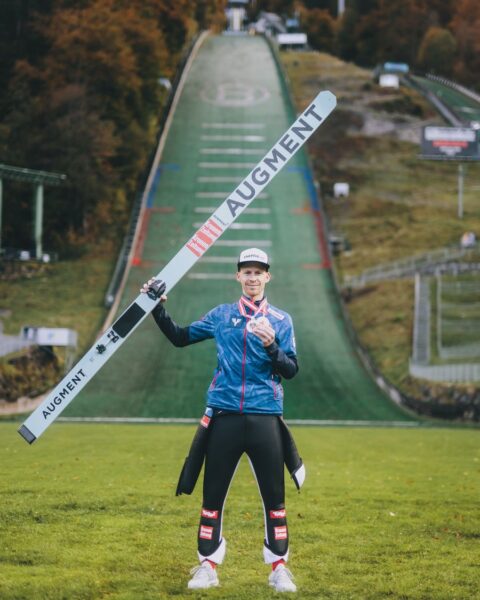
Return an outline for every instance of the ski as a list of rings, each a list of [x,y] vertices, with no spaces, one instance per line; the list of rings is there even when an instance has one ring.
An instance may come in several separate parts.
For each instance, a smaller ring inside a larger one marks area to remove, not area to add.
[[[336,98],[330,91],[322,91],[235,189],[194,234],[171,260],[154,278],[164,280],[168,293],[172,289],[282,169],[331,113],[336,105]],[[146,294],[140,293],[136,298],[50,393],[21,426],[18,431],[29,444],[33,443],[73,400],[89,381],[104,365],[155,307],[159,301],[151,298]]]

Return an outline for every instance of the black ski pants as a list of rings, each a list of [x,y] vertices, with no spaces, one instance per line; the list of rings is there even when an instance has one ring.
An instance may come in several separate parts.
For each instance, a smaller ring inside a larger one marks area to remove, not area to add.
[[[263,503],[265,518],[264,562],[270,563],[281,558],[288,559],[288,535],[285,508],[284,471],[284,458],[280,418],[274,415],[244,414],[225,414],[216,415],[211,423],[205,462],[203,489],[203,504],[198,534],[198,550],[200,558],[215,558],[222,541],[222,525],[223,511],[229,487],[242,454],[247,454],[257,481]],[[222,562],[224,549],[220,557],[216,562]]]

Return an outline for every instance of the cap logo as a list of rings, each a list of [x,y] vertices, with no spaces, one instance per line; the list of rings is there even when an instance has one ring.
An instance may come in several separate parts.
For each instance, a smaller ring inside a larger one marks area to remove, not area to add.
[[[259,258],[258,255],[245,255],[242,257],[243,261],[245,261],[249,259],[253,259],[254,260]]]
[[[243,251],[240,255],[238,262],[240,264],[246,262],[258,262],[264,264],[268,267],[269,265],[268,255],[264,252],[255,248],[251,248]]]

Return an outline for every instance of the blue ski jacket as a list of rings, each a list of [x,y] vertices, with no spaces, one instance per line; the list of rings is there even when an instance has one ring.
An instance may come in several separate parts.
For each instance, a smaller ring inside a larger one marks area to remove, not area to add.
[[[291,378],[298,372],[293,324],[289,314],[268,304],[267,299],[255,304],[243,295],[238,302],[231,304],[222,304],[209,311],[203,318],[183,328],[178,326],[167,313],[162,304],[158,305],[152,313],[161,330],[175,346],[185,346],[209,339],[215,339],[217,348],[217,366],[207,393],[207,406],[225,411],[245,413],[283,414],[283,388],[281,382],[282,377]],[[260,339],[251,332],[249,322],[261,316],[267,318],[275,332],[275,342],[265,348]]]

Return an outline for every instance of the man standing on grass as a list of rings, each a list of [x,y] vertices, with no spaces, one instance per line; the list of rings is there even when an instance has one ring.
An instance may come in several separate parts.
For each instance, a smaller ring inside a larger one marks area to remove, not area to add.
[[[268,582],[277,591],[297,591],[292,575],[285,565],[288,559],[288,532],[285,507],[284,466],[285,461],[297,486],[301,486],[305,476],[305,469],[281,416],[283,412],[283,390],[280,378],[291,379],[298,371],[292,320],[287,313],[270,305],[264,295],[266,284],[270,281],[269,260],[266,253],[256,248],[241,251],[236,278],[243,290],[238,302],[218,306],[187,327],[179,327],[166,312],[163,304],[166,300],[164,283],[152,279],[140,290],[160,297],[161,301],[152,313],[160,329],[173,344],[179,347],[214,338],[217,346],[218,364],[207,393],[207,409],[201,423],[208,431],[205,448],[205,465],[202,508],[198,533],[198,553],[200,565],[192,569],[192,577],[188,583],[189,589],[202,589],[220,585],[215,567],[223,562],[227,543],[222,534],[223,509],[229,487],[242,454],[247,453],[263,501],[265,520],[264,561],[273,566]]]

